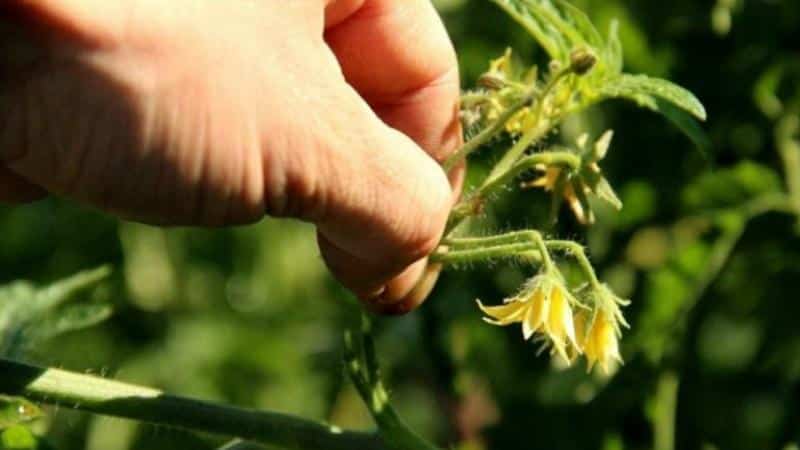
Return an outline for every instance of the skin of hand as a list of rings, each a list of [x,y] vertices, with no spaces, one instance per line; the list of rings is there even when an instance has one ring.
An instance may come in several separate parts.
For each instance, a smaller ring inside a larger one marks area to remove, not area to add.
[[[435,282],[439,268],[426,263],[426,256],[436,247],[460,185],[461,169],[446,175],[438,164],[462,142],[457,112],[459,85],[455,53],[442,24],[429,0],[125,0],[9,0],[0,5],[0,44],[4,60],[0,65],[0,202],[26,202],[51,192],[128,219],[154,224],[220,226],[260,221],[264,214],[304,219],[316,224],[322,257],[336,277],[377,312],[404,313],[419,305]]]

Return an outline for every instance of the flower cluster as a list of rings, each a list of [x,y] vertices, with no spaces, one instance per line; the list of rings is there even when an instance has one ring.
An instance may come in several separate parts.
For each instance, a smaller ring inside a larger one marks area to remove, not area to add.
[[[586,357],[589,371],[598,363],[605,373],[610,373],[613,364],[622,362],[618,344],[621,328],[628,326],[619,308],[629,303],[619,298],[605,284],[589,285],[576,291],[581,300],[571,293],[560,273],[554,269],[546,269],[529,281],[518,294],[505,300],[504,304],[497,306],[485,306],[478,300],[479,307],[487,316],[484,321],[502,327],[520,322],[524,339],[528,340],[538,335],[545,348],[551,348],[551,353],[571,364],[581,353]]]
[[[613,134],[613,130],[607,130],[591,146],[587,145],[588,141],[588,134],[582,134],[576,141],[576,148],[568,150],[579,155],[581,159],[581,166],[576,170],[558,166],[550,166],[540,165],[535,168],[543,174],[539,177],[521,185],[525,188],[542,188],[552,193],[560,201],[566,201],[572,210],[577,220],[583,224],[594,224],[594,214],[588,200],[588,195],[593,195],[605,201],[617,210],[621,209],[622,203],[605,177],[599,163],[607,154]]]

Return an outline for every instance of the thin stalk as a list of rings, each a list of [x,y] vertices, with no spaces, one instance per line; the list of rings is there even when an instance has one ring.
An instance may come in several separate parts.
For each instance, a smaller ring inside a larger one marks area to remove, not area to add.
[[[542,261],[541,255],[536,245],[529,242],[519,243],[460,250],[448,250],[446,249],[438,250],[430,256],[431,262],[438,262],[447,265],[457,265],[506,258],[514,258],[523,257],[534,264]]]
[[[795,137],[800,129],[800,117],[793,115],[787,115],[782,118],[775,127],[775,135],[776,145],[782,161],[785,175],[787,188],[791,202],[796,214],[800,215],[800,144]]]
[[[580,157],[572,153],[564,151],[536,153],[523,158],[518,161],[508,170],[492,179],[488,179],[483,185],[471,193],[454,207],[449,218],[450,227],[448,227],[448,231],[453,229],[461,220],[478,212],[483,201],[490,195],[521,174],[540,165],[550,166],[559,165],[573,169],[577,169],[581,163]]]
[[[483,130],[472,139],[465,143],[444,162],[443,167],[447,173],[456,165],[499,133],[510,119],[520,110],[530,104],[539,90],[531,87],[519,100],[507,109],[499,116],[497,120]]]
[[[549,94],[558,83],[562,79],[573,72],[572,66],[563,69],[553,76],[551,78],[542,90],[537,102],[534,113],[535,121],[537,125],[526,131],[517,142],[501,159],[494,167],[484,184],[490,183],[496,178],[507,172],[522,155],[531,144],[545,135],[550,128],[552,124],[548,122],[540,123],[542,119],[543,106],[546,101]]]
[[[444,263],[457,264],[461,263],[516,256],[515,253],[540,250],[536,243],[540,235],[537,231],[523,230],[493,236],[460,238],[448,238],[443,241],[442,250],[434,253],[431,258]],[[601,284],[582,245],[568,240],[542,240],[543,245],[550,251],[563,251],[575,258],[585,277],[594,288],[598,288]]]
[[[199,400],[168,395],[155,389],[62,370],[38,367],[0,358],[0,392],[4,394],[17,395],[44,403],[60,405],[94,413],[137,420],[156,424],[242,438],[290,450],[388,450],[389,446],[378,434],[341,431],[334,427],[285,414],[219,405]]]
[[[380,379],[376,378],[378,371],[371,334],[369,334],[369,322],[365,317],[362,324],[362,332],[355,334],[349,331],[345,333],[344,349],[345,366],[349,376],[357,391],[368,408],[373,418],[378,425],[379,431],[385,442],[387,447],[393,450],[441,450],[413,432],[402,420],[389,402],[389,397]]]
[[[675,446],[675,425],[679,384],[678,376],[674,372],[668,371],[661,375],[658,382],[654,400],[654,407],[652,420],[653,426],[653,446],[654,450],[674,450]]]
[[[521,230],[497,235],[481,237],[447,238],[442,243],[450,248],[457,249],[496,246],[502,244],[525,242],[531,242],[531,231],[527,230]]]
[[[572,241],[564,240],[549,240],[545,242],[548,247],[553,250],[558,250],[565,251],[574,257],[585,276],[593,288],[599,288],[601,284],[587,255],[583,246]]]

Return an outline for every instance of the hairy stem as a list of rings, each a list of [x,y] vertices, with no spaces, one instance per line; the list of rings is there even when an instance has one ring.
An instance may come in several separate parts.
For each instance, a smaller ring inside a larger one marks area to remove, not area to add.
[[[456,250],[451,250],[445,247],[441,247],[430,256],[432,262],[438,262],[448,265],[457,265],[506,258],[517,258],[521,257],[533,263],[541,263],[542,260],[540,252],[535,244],[528,242],[520,242],[522,243],[504,244],[470,249]]]
[[[531,103],[538,92],[535,88],[530,88],[522,97],[522,98],[505,110],[497,119],[497,120],[483,130],[476,136],[467,142],[447,159],[443,165],[445,172],[449,170],[487,142],[501,131],[507,122],[520,110]]]
[[[345,368],[357,391],[366,405],[378,426],[380,434],[383,438],[388,448],[395,450],[441,450],[436,447],[413,432],[402,420],[389,402],[389,396],[378,375],[378,366],[368,320],[365,316],[362,321],[362,331],[357,333],[351,331],[345,332],[344,350]]]
[[[550,166],[555,165],[567,167],[571,169],[577,169],[581,163],[580,157],[572,153],[563,151],[536,153],[523,158],[516,162],[510,169],[499,175],[486,181],[483,185],[471,193],[454,207],[449,219],[451,230],[460,221],[469,216],[477,214],[481,209],[482,203],[493,193],[504,186],[519,175],[540,165]]]
[[[522,230],[493,236],[460,238],[448,238],[443,241],[443,245],[431,257],[432,259],[446,264],[455,264],[484,261],[484,260],[514,257],[524,253],[530,254],[534,251],[538,261],[543,261],[537,241],[541,236],[539,232],[531,230]],[[575,242],[567,240],[542,240],[542,243],[547,250],[565,252],[576,260],[585,278],[593,287],[598,288],[600,283],[583,246]]]
[[[550,120],[543,120],[542,114],[544,110],[544,105],[549,94],[562,79],[573,72],[573,68],[570,65],[552,76],[539,95],[536,104],[535,109],[533,113],[535,118],[535,125],[525,132],[516,143],[501,159],[494,167],[484,184],[490,183],[495,179],[511,169],[511,168],[523,154],[527,148],[547,133],[552,128],[555,123]]]
[[[385,450],[392,448],[377,434],[342,431],[327,425],[296,417],[273,412],[252,410],[220,405],[193,399],[168,395],[158,390],[87,375],[56,369],[42,368],[0,358],[0,393],[23,396],[41,402],[66,406],[85,411],[204,432],[238,437],[291,450]]]

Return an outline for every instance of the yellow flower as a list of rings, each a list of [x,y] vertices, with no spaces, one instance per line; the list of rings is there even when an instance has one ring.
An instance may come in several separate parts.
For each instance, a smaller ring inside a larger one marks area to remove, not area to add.
[[[593,288],[588,294],[587,302],[593,305],[593,316],[585,311],[579,311],[575,316],[576,339],[579,345],[583,350],[587,359],[589,371],[593,368],[595,364],[599,364],[603,371],[607,374],[612,370],[613,364],[623,362],[619,349],[618,340],[621,336],[622,327],[629,327],[619,306],[626,306],[630,302],[616,296],[607,285],[603,284]]]
[[[583,334],[581,343],[588,362],[588,369],[591,370],[597,362],[605,373],[609,373],[611,364],[615,361],[621,363],[623,362],[619,352],[617,328],[615,320],[603,311],[599,310],[596,314],[588,329],[585,328],[585,317],[580,319],[581,327],[584,331],[579,333]]]
[[[557,166],[551,166],[541,165],[534,168],[544,174],[532,181],[521,184],[523,188],[542,188],[567,202],[580,224],[592,224],[594,220],[594,214],[588,200],[588,195],[594,195],[608,203],[617,210],[622,209],[622,204],[613,189],[604,176],[598,162],[606,156],[613,134],[612,130],[608,130],[595,141],[593,146],[587,147],[588,135],[584,134],[578,137],[576,141],[577,146],[574,152],[581,155],[582,162],[581,167],[574,169],[569,169]]]
[[[569,361],[567,350],[570,346],[579,352],[575,331],[571,304],[574,300],[559,276],[550,274],[541,274],[533,278],[518,296],[507,299],[503,305],[497,306],[485,306],[478,300],[479,307],[489,317],[483,318],[487,322],[495,325],[504,326],[521,322],[524,339],[528,340],[537,332],[545,336],[553,347],[553,351],[562,356],[564,360]]]
[[[574,176],[571,181],[568,173],[564,168],[556,166],[541,166],[535,168],[545,173],[539,177],[522,185],[525,188],[529,188],[540,187],[549,192],[554,191],[561,185],[560,190],[561,197],[565,200],[572,210],[577,220],[583,224],[592,223],[594,219],[593,215],[589,209],[584,207],[582,201],[576,193],[576,186],[584,193],[588,192],[588,189],[580,179]]]

